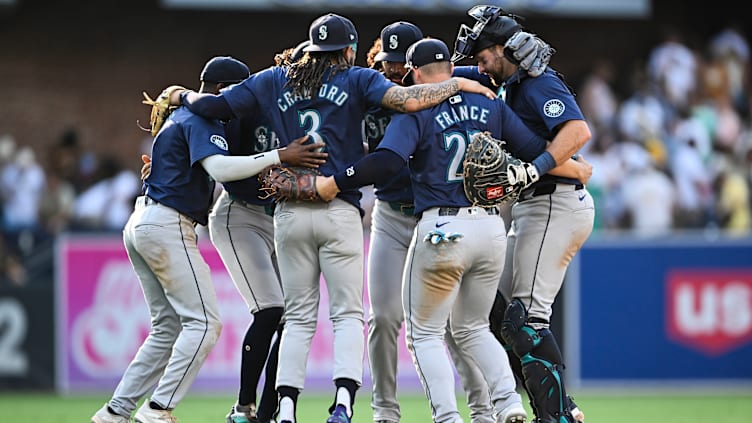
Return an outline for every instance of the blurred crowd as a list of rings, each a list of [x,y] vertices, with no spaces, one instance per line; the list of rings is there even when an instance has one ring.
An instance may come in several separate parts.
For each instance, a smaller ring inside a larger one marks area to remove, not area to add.
[[[718,230],[730,235],[747,236],[750,230],[750,189],[752,185],[752,98],[750,94],[750,45],[741,32],[731,25],[706,41],[704,45],[692,48],[683,41],[682,34],[667,27],[660,43],[651,49],[648,57],[628,70],[630,86],[625,95],[620,96],[614,86],[616,70],[611,62],[599,61],[577,88],[579,102],[594,134],[582,153],[595,166],[588,188],[596,200],[596,229],[627,230],[642,236],[660,236],[672,231],[688,229]]]
[[[136,196],[140,194],[141,184],[139,176],[132,170],[124,168],[121,163],[124,158],[112,156],[98,156],[82,148],[78,132],[73,128],[62,133],[60,138],[40,156],[29,147],[19,143],[10,135],[0,135],[0,217],[2,236],[0,240],[0,284],[23,285],[27,282],[28,259],[43,248],[49,251],[56,237],[63,232],[120,232],[131,213]]]
[[[733,27],[728,27],[699,47],[686,45],[679,32],[667,29],[662,42],[653,47],[648,56],[625,71],[631,76],[629,89],[620,89],[614,64],[604,59],[593,64],[589,72],[574,88],[594,136],[581,153],[595,168],[588,187],[596,202],[596,231],[621,230],[640,236],[659,236],[678,230],[717,230],[734,236],[749,236],[751,227],[752,151],[752,92],[750,84],[750,46],[744,35]],[[76,129],[66,130],[42,156],[9,135],[0,135],[0,284],[22,285],[26,283],[28,265],[25,261],[40,244],[51,243],[62,232],[120,232],[131,213],[135,197],[140,194],[141,182],[138,174],[122,166],[121,161],[132,158],[109,156],[99,157],[83,149]],[[373,201],[368,193],[364,201]]]

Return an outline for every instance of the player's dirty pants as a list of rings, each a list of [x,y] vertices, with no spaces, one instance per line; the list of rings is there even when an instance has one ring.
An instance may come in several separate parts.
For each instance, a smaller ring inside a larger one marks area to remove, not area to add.
[[[452,335],[460,348],[480,370],[484,376],[497,412],[510,405],[522,402],[515,390],[515,381],[505,352],[490,331],[488,317],[503,264],[506,245],[504,221],[497,215],[489,215],[479,208],[470,214],[467,208],[461,208],[457,216],[438,216],[436,208],[426,211],[418,224],[408,253],[403,282],[403,306],[405,310],[407,343],[420,378],[432,407],[433,420],[438,423],[462,421],[457,409],[454,377],[450,361],[445,352],[444,336],[448,320]],[[422,240],[428,232],[436,229],[437,222],[445,233],[454,232],[465,236],[457,242],[441,242],[436,245]]]
[[[513,220],[509,231],[505,266],[499,283],[499,289],[508,303],[514,298],[519,298],[527,309],[528,317],[546,322],[550,321],[552,305],[562,285],[567,268],[572,259],[587,239],[592,231],[594,219],[594,206],[592,198],[585,189],[577,190],[557,191],[552,194],[535,197],[514,204],[511,211]],[[542,328],[531,325],[537,329]]]
[[[333,353],[333,379],[348,378],[362,384],[364,347],[363,292],[364,269],[363,228],[359,210],[343,200],[336,199],[328,203],[303,202],[295,203],[281,202],[277,207],[274,218],[276,248],[284,294],[286,323],[281,340],[277,378],[277,386],[288,386],[300,389],[304,387],[309,350],[316,328],[320,295],[320,272],[324,276],[329,297],[329,318],[333,325],[334,338]]]
[[[138,401],[157,385],[150,399],[166,408],[174,408],[187,393],[206,358],[216,342],[221,330],[217,299],[211,279],[210,269],[198,250],[196,232],[192,221],[171,208],[157,204],[145,205],[142,197],[138,198],[135,210],[126,225],[123,234],[127,253],[141,284],[151,317],[150,333],[123,375],[110,403],[114,411],[128,416],[136,407]]]
[[[373,388],[372,403],[374,421],[399,422],[401,416],[397,395],[398,345],[401,340],[399,334],[404,318],[401,299],[403,270],[406,257],[416,224],[415,217],[393,209],[388,202],[376,199],[373,209],[368,264],[368,285],[370,304],[368,334],[369,361]],[[485,381],[479,370],[466,355],[460,353],[456,344],[447,331],[446,342],[463,386],[467,394],[472,423],[494,423],[493,410]]]

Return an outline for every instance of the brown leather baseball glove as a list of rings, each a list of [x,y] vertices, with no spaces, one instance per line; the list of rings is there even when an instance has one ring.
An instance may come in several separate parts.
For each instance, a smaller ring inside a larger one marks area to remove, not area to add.
[[[317,170],[312,168],[292,166],[286,167],[276,165],[267,168],[259,174],[259,178],[261,186],[260,190],[265,194],[259,198],[265,199],[272,197],[278,202],[283,201],[323,201],[316,190],[316,177],[322,174]]]
[[[142,92],[145,99],[141,103],[152,107],[150,118],[150,128],[141,128],[150,132],[152,136],[156,136],[159,131],[169,116],[178,106],[174,106],[170,105],[170,97],[172,93],[178,90],[186,90],[185,87],[178,85],[173,85],[164,89],[156,99],[152,99],[146,92]]]

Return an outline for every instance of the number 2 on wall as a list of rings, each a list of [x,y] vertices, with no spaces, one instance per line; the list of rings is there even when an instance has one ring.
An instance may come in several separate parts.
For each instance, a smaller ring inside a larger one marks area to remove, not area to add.
[[[17,300],[10,298],[0,299],[0,375],[11,376],[22,376],[28,373],[28,358],[22,348],[27,332],[27,317],[23,307]]]

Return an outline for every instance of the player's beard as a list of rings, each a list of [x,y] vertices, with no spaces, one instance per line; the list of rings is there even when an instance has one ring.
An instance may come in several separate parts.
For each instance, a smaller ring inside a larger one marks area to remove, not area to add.
[[[402,80],[405,74],[406,74],[406,70],[403,63],[399,63],[398,65],[393,65],[391,64],[382,66],[383,72],[384,77],[389,80],[399,85],[402,85]]]

